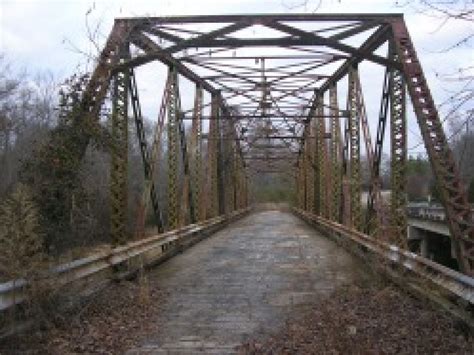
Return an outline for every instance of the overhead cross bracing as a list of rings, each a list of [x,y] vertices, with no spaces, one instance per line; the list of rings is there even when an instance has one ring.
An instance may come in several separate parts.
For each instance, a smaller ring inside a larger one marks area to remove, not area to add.
[[[256,149],[255,144],[262,139],[286,141],[289,149],[296,143],[289,142],[302,136],[304,120],[310,108],[308,104],[314,92],[326,82],[334,71],[350,58],[351,54],[356,53],[356,49],[342,42],[361,33],[379,28],[382,23],[378,17],[368,16],[372,19],[367,22],[349,17],[329,18],[322,22],[308,21],[314,19],[307,16],[291,16],[284,19],[291,23],[292,27],[272,16],[263,16],[257,21],[257,17],[242,17],[238,20],[232,16],[203,22],[200,18],[196,23],[189,18],[164,21],[157,19],[158,24],[143,26],[139,41],[130,41],[139,48],[135,58],[130,59],[130,63],[144,63],[154,59],[156,54],[149,53],[139,43],[153,41],[165,51],[220,92],[229,107],[236,110],[234,116],[240,115],[238,125],[240,129],[243,153],[247,164]],[[255,31],[263,28],[264,37],[255,40]],[[261,125],[265,119],[268,125],[259,128],[262,132],[256,135],[254,131],[256,126]],[[293,34],[302,27],[306,33],[302,38]],[[385,58],[374,56],[376,62],[388,62]],[[254,134],[251,140],[246,137]]]
[[[116,20],[84,97],[83,109],[95,118],[113,79],[114,85],[113,101],[116,145],[112,175],[113,223],[123,223],[125,201],[125,165],[123,147],[129,138],[123,131],[126,119],[126,95],[131,92],[135,121],[140,122],[139,100],[127,83],[135,80],[134,69],[150,62],[161,62],[169,68],[153,146],[149,147],[140,135],[147,185],[143,206],[152,205],[159,229],[176,227],[232,211],[249,204],[248,188],[252,174],[281,172],[294,178],[299,207],[327,219],[382,239],[401,248],[406,248],[406,172],[407,136],[406,99],[410,98],[445,208],[455,253],[461,270],[471,275],[474,269],[474,229],[466,193],[420,64],[402,16],[398,14],[285,14],[281,15],[247,15],[125,18]],[[380,109],[374,140],[371,136],[359,65],[368,62],[385,70],[385,78],[380,88]],[[166,224],[156,197],[152,166],[157,154],[155,148],[166,136],[168,159]],[[380,163],[384,145],[391,154],[391,206],[385,206],[380,196]],[[189,108],[182,107],[179,79],[184,78],[196,84],[194,106]],[[367,209],[362,204],[362,155],[366,156],[370,169]],[[187,139],[185,132],[188,120],[192,125],[191,139]],[[117,240],[123,239],[122,228],[116,225]],[[201,98],[203,91],[212,97],[209,101]]]

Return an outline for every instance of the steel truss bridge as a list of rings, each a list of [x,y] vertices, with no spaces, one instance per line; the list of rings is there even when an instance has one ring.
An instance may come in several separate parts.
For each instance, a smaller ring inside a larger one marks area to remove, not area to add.
[[[407,99],[411,100],[420,132],[440,191],[459,268],[465,275],[474,275],[474,227],[464,187],[432,96],[402,15],[398,14],[284,14],[280,15],[248,15],[122,18],[116,20],[83,95],[80,118],[98,122],[103,102],[111,93],[112,109],[110,117],[112,137],[111,158],[111,233],[116,244],[127,243],[127,155],[129,119],[134,119],[145,172],[145,185],[137,227],[143,229],[147,209],[152,208],[159,232],[171,230],[246,208],[250,204],[249,188],[253,175],[275,173],[288,174],[295,181],[298,212],[335,231],[351,232],[386,242],[401,249],[407,249],[406,182],[407,144]],[[160,62],[167,67],[167,76],[152,142],[146,141],[137,79],[136,68],[152,62]],[[371,136],[365,101],[361,85],[359,66],[367,61],[385,70],[380,92],[379,113],[375,141]],[[167,216],[158,198],[156,162],[163,144],[167,144]],[[391,151],[391,197],[388,206],[381,199],[381,159],[384,149]],[[366,212],[361,201],[362,170],[361,154],[364,150],[369,166],[369,191]],[[180,78],[195,84],[193,108],[185,109],[181,102]],[[191,124],[191,134],[186,134],[187,122]]]

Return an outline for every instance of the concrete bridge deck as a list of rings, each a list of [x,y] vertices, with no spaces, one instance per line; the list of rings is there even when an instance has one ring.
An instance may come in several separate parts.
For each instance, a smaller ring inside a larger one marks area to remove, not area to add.
[[[301,220],[289,213],[277,211],[265,211],[252,214],[236,222],[150,272],[149,277],[159,281],[160,287],[168,294],[165,310],[156,316],[156,332],[137,347],[129,350],[127,354],[180,354],[209,353],[222,354],[235,352],[235,347],[249,338],[268,334],[283,326],[288,317],[298,317],[311,304],[328,295],[338,287],[349,284],[371,282],[366,269],[360,262],[330,240],[320,235]]]

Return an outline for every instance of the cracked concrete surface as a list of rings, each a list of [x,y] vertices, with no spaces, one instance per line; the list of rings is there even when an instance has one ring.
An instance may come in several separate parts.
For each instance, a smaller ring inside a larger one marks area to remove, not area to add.
[[[138,347],[128,350],[127,354],[218,354],[235,353],[235,347],[249,338],[276,332],[289,318],[297,317],[320,299],[329,295],[338,287],[349,284],[371,282],[366,270],[358,260],[290,213],[278,211],[266,211],[252,214],[234,223],[152,271],[148,277],[158,279],[160,287],[168,294],[164,311],[156,316],[156,332]]]

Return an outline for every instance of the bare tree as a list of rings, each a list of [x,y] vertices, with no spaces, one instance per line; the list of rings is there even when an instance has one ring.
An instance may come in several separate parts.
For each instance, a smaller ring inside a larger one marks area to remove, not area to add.
[[[471,132],[474,116],[474,108],[472,104],[474,97],[474,65],[470,63],[463,66],[455,67],[448,71],[436,71],[436,75],[445,86],[453,89],[447,89],[448,96],[438,107],[446,112],[444,120],[448,122],[450,132],[449,139],[460,168],[462,177],[468,185],[474,177],[474,136]],[[446,1],[424,0],[410,0],[401,5],[411,7],[425,16],[438,20],[437,32],[455,23],[464,25],[465,30],[446,47],[440,49],[438,53],[446,53],[465,48],[471,48],[474,37],[474,2],[470,0],[454,0]]]
[[[5,55],[0,55],[0,161],[1,165],[0,174],[0,196],[4,196],[7,191],[11,189],[18,179],[17,175],[22,159],[29,155],[35,146],[43,141],[50,127],[55,124],[56,114],[54,110],[55,84],[54,77],[49,73],[39,73],[33,79],[23,71],[16,71],[8,62]]]

